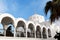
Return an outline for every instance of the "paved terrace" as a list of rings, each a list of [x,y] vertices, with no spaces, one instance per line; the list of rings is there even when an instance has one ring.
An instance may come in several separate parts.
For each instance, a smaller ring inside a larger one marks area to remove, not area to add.
[[[50,38],[44,39],[34,38],[30,38],[18,37],[0,37],[0,40],[56,40],[58,39]]]

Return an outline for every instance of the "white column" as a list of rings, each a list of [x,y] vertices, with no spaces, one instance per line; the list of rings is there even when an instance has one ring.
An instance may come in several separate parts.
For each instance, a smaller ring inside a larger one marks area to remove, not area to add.
[[[35,39],[36,37],[36,30],[35,32]]]
[[[6,30],[8,25],[4,25],[4,36],[6,36]]]
[[[26,29],[26,39],[27,37],[27,27]]]
[[[43,31],[41,27],[41,38],[43,38],[42,31],[43,33]]]
[[[6,29],[4,27],[4,36],[6,36]]]
[[[48,39],[48,29],[46,29],[46,34]]]
[[[14,37],[16,37],[16,27],[14,30]]]

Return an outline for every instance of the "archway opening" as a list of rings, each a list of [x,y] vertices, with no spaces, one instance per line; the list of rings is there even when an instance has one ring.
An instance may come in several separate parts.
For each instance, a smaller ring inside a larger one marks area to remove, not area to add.
[[[4,36],[3,32],[4,32],[3,26],[4,25],[0,24],[0,36]]]
[[[36,38],[41,38],[41,30],[40,26],[37,26],[36,29]]]
[[[9,24],[6,30],[6,36],[9,37],[13,37],[14,35],[14,31],[15,29],[13,25],[11,24]]]
[[[27,35],[27,37],[35,37],[35,29],[33,24],[31,22],[28,26]]]
[[[47,29],[43,27],[43,33],[42,31],[43,38],[47,38],[46,30]]]
[[[48,29],[48,36],[50,39],[51,35],[51,31],[52,30]]]
[[[11,37],[11,35],[8,35],[7,29],[9,28],[8,25],[11,24],[14,26],[14,20],[11,18],[7,16],[7,17],[2,18],[1,23],[3,26],[4,32],[4,36],[8,36]]]
[[[24,21],[19,21],[17,24],[16,33],[17,35],[15,36],[20,37],[26,37],[26,23],[25,25]]]

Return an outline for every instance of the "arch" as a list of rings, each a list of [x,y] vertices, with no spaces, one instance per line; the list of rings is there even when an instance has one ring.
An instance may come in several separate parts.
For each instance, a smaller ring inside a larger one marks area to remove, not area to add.
[[[47,38],[46,29],[47,28],[43,27],[43,31],[42,32],[43,38]]]
[[[22,18],[18,18],[16,21],[17,25],[16,26],[16,31],[17,35],[15,36],[20,37],[26,37],[26,21]]]
[[[5,13],[3,14],[1,14],[0,17],[0,22],[3,26],[4,32],[5,37],[6,35],[6,29],[7,29],[9,24],[12,24],[15,28],[15,19],[11,14]]]
[[[27,26],[28,24],[27,36],[28,37],[35,37],[35,25],[32,21],[28,21]]]
[[[0,17],[0,23],[3,25],[7,25],[11,23],[15,26],[15,25],[14,21],[15,23],[15,19],[11,14],[5,13],[3,14],[1,14]]]
[[[50,39],[51,35],[51,31],[52,30],[48,29],[48,36]]]
[[[41,38],[41,28],[38,24],[36,27],[36,38]]]

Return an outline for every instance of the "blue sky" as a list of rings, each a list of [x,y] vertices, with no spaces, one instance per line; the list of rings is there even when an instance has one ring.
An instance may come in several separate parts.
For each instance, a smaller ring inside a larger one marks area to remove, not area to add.
[[[32,15],[36,13],[40,15],[43,15],[47,21],[48,18],[49,20],[50,12],[47,13],[49,13],[48,16],[45,16],[44,12],[44,8],[46,4],[47,1],[50,1],[48,0],[0,0],[0,13],[9,13],[13,15],[14,17],[18,18],[19,17],[23,17],[21,18],[27,19]]]

